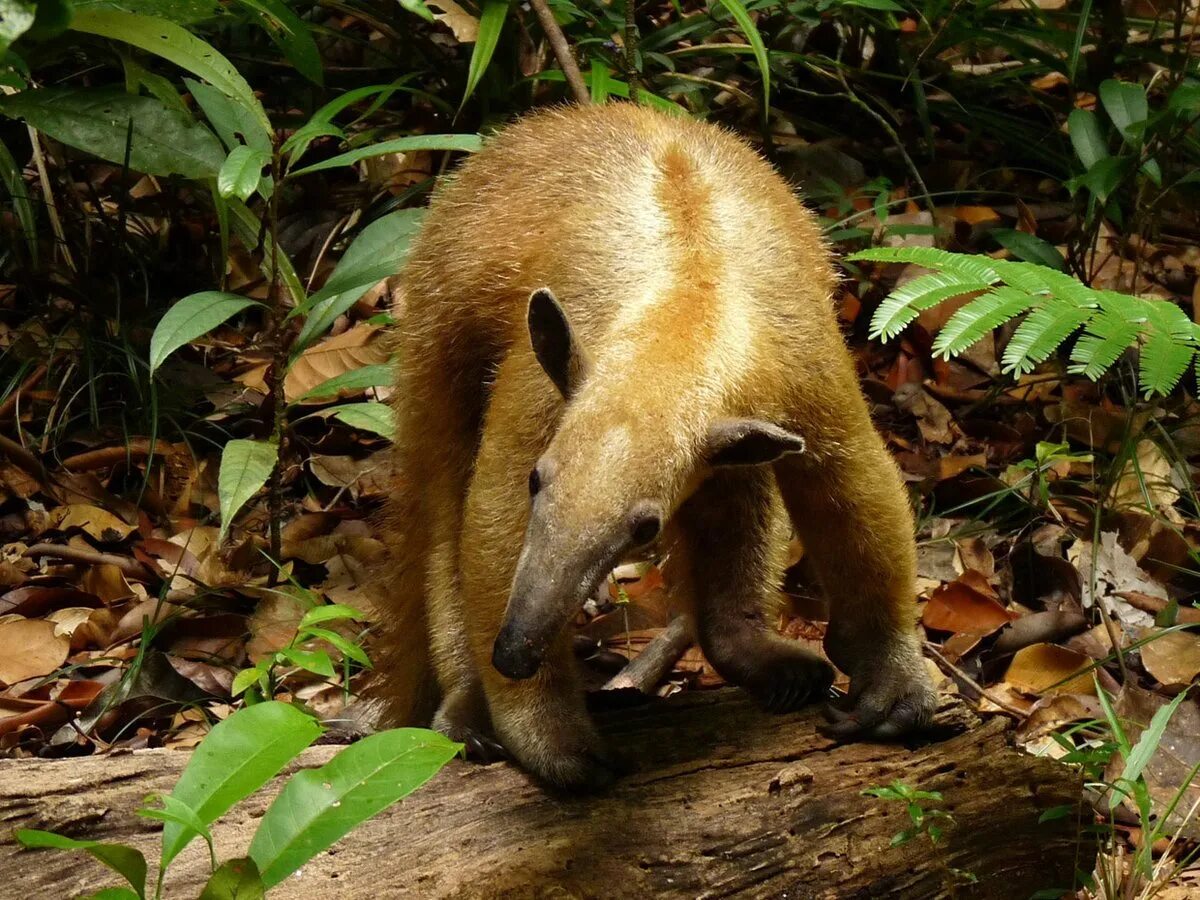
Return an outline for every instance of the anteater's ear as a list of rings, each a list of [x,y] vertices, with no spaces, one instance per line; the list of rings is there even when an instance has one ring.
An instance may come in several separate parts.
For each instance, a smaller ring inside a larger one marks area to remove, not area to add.
[[[786,455],[800,453],[805,450],[805,439],[799,435],[762,420],[745,418],[716,420],[710,427],[707,436],[706,459],[711,466],[745,466],[772,463]]]
[[[528,326],[533,350],[543,369],[566,399],[571,397],[585,378],[589,363],[586,353],[579,344],[564,310],[548,287],[533,291],[529,301],[528,314]]]

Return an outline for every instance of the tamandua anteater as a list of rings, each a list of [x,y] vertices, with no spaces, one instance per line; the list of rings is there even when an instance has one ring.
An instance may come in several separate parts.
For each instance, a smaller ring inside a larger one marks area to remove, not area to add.
[[[391,508],[380,678],[390,723],[408,724],[425,637],[442,698],[433,726],[457,739],[493,738],[536,778],[560,788],[589,788],[611,780],[614,766],[589,719],[574,671],[568,623],[624,553],[659,538],[682,566],[703,652],[721,674],[774,709],[790,709],[821,695],[832,679],[828,663],[772,631],[762,612],[781,575],[780,551],[790,516],[832,605],[827,654],[851,679],[850,706],[833,728],[849,736],[891,737],[927,724],[936,703],[915,635],[913,520],[897,469],[874,429],[830,301],[834,278],[816,223],[772,168],[734,136],[712,125],[622,103],[541,111],[502,130],[440,187],[402,275],[405,306],[397,330],[397,485]]]

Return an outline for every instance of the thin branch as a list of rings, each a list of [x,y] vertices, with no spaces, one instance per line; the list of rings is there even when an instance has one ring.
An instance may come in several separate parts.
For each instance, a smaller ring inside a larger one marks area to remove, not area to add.
[[[639,38],[635,18],[636,0],[625,0],[625,20],[623,41],[624,45],[626,72],[630,102],[636,105],[640,104],[641,77],[638,66],[639,44]]]
[[[932,643],[924,642],[924,649],[947,674],[960,680],[979,694],[1003,710],[1023,720],[1027,717],[1027,712],[1020,709],[982,686],[963,670],[948,661]]]
[[[565,36],[554,17],[545,0],[529,0],[533,8],[576,102],[581,105],[588,105],[591,101],[591,96]]]
[[[91,565],[112,565],[120,569],[123,574],[141,581],[151,581],[156,580],[155,576],[137,560],[127,557],[74,546],[40,543],[27,548],[22,555],[26,557],[35,557],[50,556],[69,562]]]
[[[694,643],[692,619],[685,614],[678,616],[659,634],[623,669],[604,686],[605,690],[636,688],[644,693],[651,693],[671,670],[682,655]]]

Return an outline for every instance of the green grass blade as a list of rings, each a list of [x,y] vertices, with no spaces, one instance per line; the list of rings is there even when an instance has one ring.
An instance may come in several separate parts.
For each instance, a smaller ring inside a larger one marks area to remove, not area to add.
[[[752,48],[761,73],[763,98],[763,112],[764,118],[768,115],[770,107],[770,77],[769,56],[764,42],[752,18],[741,0],[716,0],[727,9]]]
[[[469,65],[466,87],[459,107],[460,111],[472,95],[489,65],[497,45],[507,17],[509,0],[484,0],[479,22],[478,34]]]

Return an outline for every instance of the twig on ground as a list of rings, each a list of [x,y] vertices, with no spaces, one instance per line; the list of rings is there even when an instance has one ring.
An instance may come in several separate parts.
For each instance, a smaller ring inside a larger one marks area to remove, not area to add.
[[[22,555],[26,557],[52,556],[65,561],[89,565],[112,565],[120,569],[124,575],[144,581],[152,581],[157,579],[148,569],[135,559],[114,554],[110,554],[84,548],[46,543],[38,543],[26,549]]]
[[[694,642],[694,632],[691,617],[687,615],[679,615],[658,635],[623,669],[605,684],[604,690],[635,688],[645,693],[651,693],[671,670],[675,664]]]
[[[936,646],[928,642],[924,642],[924,649],[947,674],[962,681],[981,696],[986,698],[998,707],[1022,720],[1026,718],[1027,712],[1020,709],[982,686],[964,671],[947,660]]]

